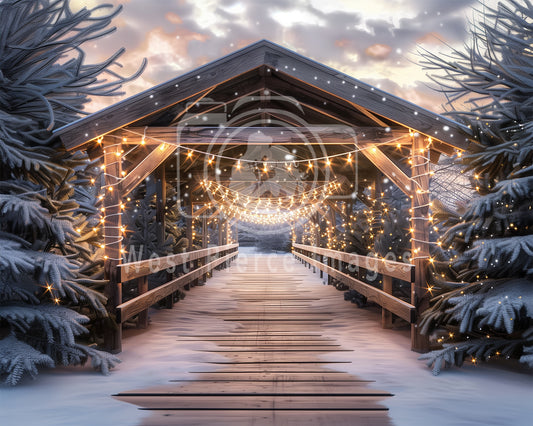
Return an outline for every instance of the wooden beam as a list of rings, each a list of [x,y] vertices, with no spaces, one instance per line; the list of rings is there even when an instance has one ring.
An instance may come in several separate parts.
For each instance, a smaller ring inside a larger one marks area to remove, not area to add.
[[[195,211],[193,211],[193,217],[195,218],[199,217],[204,213],[213,207],[209,204],[202,206],[201,208]]]
[[[373,127],[357,127],[341,125],[319,126],[289,126],[280,127],[194,127],[190,126],[176,127],[138,127],[124,128],[120,135],[127,140],[122,143],[137,145],[143,141],[147,144],[159,144],[163,141],[169,144],[190,145],[280,145],[284,144],[301,145],[336,145],[343,144],[354,145],[356,141],[372,143],[386,144],[411,143],[409,132],[405,129],[392,129],[388,131],[383,128]]]
[[[203,92],[197,97],[193,100],[190,101],[187,106],[174,117],[171,123],[171,124],[176,122],[185,114],[190,110],[190,108],[206,97],[206,96],[216,88],[216,86],[212,86]]]
[[[424,311],[429,308],[430,293],[428,289],[426,271],[430,255],[429,246],[429,172],[428,147],[429,143],[425,137],[415,134],[413,138],[411,153],[413,181],[416,185],[412,189],[412,209],[411,224],[412,232],[411,249],[412,253],[411,260],[415,267],[415,276],[411,288],[411,303],[416,306],[417,318]],[[429,339],[427,335],[421,335],[418,328],[418,324],[413,324],[411,331],[411,347],[414,352],[427,352],[429,348]]]
[[[353,107],[360,111],[362,113],[373,121],[380,126],[387,127],[387,124],[382,120],[372,113],[365,108],[357,104],[352,102]]]
[[[103,142],[106,189],[104,199],[105,216],[104,227],[104,276],[107,281],[104,291],[107,301],[106,308],[111,316],[116,315],[116,307],[122,303],[122,283],[117,268],[121,261],[122,255],[121,250],[122,246],[121,223],[122,216],[120,207],[122,198],[119,182],[121,174],[121,145],[108,138],[104,138]],[[122,330],[120,324],[115,329],[107,327],[104,334],[104,348],[113,353],[121,352]]]
[[[129,193],[147,177],[162,163],[176,150],[176,146],[169,144],[160,144],[146,157],[129,173],[122,179],[118,186],[120,192],[123,197]]]
[[[409,282],[413,282],[415,271],[414,273],[415,267],[410,264],[365,256],[358,255],[353,253],[347,253],[334,250],[310,246],[311,245],[298,244],[297,243],[293,244],[294,248],[315,253],[330,258],[334,258],[348,264],[376,272],[383,275],[387,275]]]
[[[411,323],[415,320],[415,307],[412,305],[385,292],[348,275],[341,272],[334,268],[296,251],[292,251],[295,255],[311,265],[320,269],[327,273],[331,277],[340,281],[344,284],[360,293],[364,296],[395,314],[401,318]]]
[[[123,322],[135,315],[149,308],[149,307],[193,281],[197,279],[217,266],[231,259],[236,256],[238,252],[232,252],[192,271],[177,278],[171,281],[117,306],[117,322]]]
[[[208,246],[208,227],[207,218],[206,216],[202,216],[202,248],[207,250]],[[206,256],[202,257],[202,265],[206,265],[208,262],[208,258],[209,257]],[[208,272],[204,273],[202,277],[202,281],[205,282],[207,281],[207,273]]]
[[[380,148],[372,144],[358,140],[357,144],[361,149],[361,153],[366,157],[384,174],[393,182],[397,185],[399,189],[407,195],[410,196],[412,191],[412,185],[411,178],[404,173],[387,155],[380,150]]]

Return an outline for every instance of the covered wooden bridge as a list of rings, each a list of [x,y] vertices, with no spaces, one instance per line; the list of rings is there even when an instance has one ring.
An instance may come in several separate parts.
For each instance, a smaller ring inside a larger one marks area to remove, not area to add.
[[[428,339],[417,332],[417,316],[429,305],[426,266],[429,258],[430,162],[436,162],[441,154],[452,155],[473,143],[470,129],[444,117],[428,111],[268,41],[261,41],[61,128],[55,132],[68,150],[87,150],[91,158],[101,158],[106,181],[101,188],[104,205],[102,215],[109,310],[118,326],[108,331],[106,342],[109,351],[121,351],[121,323],[135,319],[140,327],[147,327],[147,308],[164,299],[170,308],[178,291],[206,280],[213,270],[228,266],[238,253],[238,227],[252,222],[265,227],[286,226],[293,234],[292,254],[307,266],[356,291],[381,306],[383,327],[390,327],[394,316],[411,324],[412,350],[427,351]],[[340,239],[320,247],[321,234],[333,235],[352,216],[359,202],[374,210],[379,208],[373,201],[388,179],[410,199],[410,255],[400,261],[349,253]],[[167,239],[169,211],[177,212],[186,232],[186,244],[174,249],[167,256],[139,261],[131,256],[122,220],[124,208],[133,205],[131,198],[139,184],[145,185],[148,178],[156,195],[157,241],[162,246]],[[235,280],[267,301],[273,287],[290,300],[293,283],[282,271],[276,271],[281,280],[261,279],[259,274],[251,276],[235,275]],[[306,323],[307,307],[302,305],[281,317],[300,325],[303,336],[286,339],[280,330],[267,338],[277,340],[277,349],[298,339],[311,340],[313,321]],[[411,287],[410,298],[393,296],[393,282],[401,281]],[[167,269],[167,281],[149,290],[147,277]],[[382,284],[372,285],[360,278],[360,271],[377,272]],[[123,283],[137,281],[136,297],[123,298]],[[240,323],[250,326],[250,319],[241,311]],[[241,335],[244,339],[259,332],[248,328]],[[278,315],[260,305],[262,312]],[[176,190],[169,198],[169,188]],[[265,278],[271,273],[262,269]],[[238,288],[237,295],[247,290]]]

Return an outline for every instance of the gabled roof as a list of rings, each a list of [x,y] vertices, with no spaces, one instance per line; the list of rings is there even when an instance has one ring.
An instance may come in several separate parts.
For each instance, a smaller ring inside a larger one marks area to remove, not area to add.
[[[338,99],[352,106],[356,109],[367,111],[380,117],[438,140],[452,148],[465,149],[472,140],[472,134],[469,128],[441,115],[432,112],[296,53],[266,40],[262,40],[171,80],[128,98],[108,107],[55,130],[54,135],[59,137],[68,151],[78,149],[89,141],[133,123],[137,122],[150,115],[160,112],[188,99],[194,100],[197,96],[229,81],[236,79],[252,70],[266,67],[269,71],[308,85],[318,92]]]

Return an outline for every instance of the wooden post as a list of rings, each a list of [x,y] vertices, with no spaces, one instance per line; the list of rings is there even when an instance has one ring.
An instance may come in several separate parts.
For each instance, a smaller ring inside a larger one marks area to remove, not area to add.
[[[138,314],[137,327],[138,328],[146,328],[148,325],[148,310],[143,310]],[[138,294],[140,295],[146,293],[148,290],[148,278],[147,276],[143,276],[138,278]]]
[[[222,213],[221,212],[219,216],[218,227],[218,246],[225,245],[225,243],[224,239],[225,237],[224,228],[225,224],[225,220]]]
[[[411,350],[418,352],[427,352],[429,348],[429,340],[427,335],[420,335],[418,326],[420,314],[429,307],[429,294],[427,290],[427,283],[426,270],[429,257],[429,222],[428,218],[429,208],[429,176],[428,141],[417,133],[413,137],[411,153],[412,163],[412,215],[411,219],[412,237],[412,262],[415,266],[415,279],[411,286],[411,302],[416,308],[417,322],[411,326]]]
[[[230,220],[227,219],[225,223],[225,244],[229,244],[231,240],[231,224]],[[232,262],[228,259],[224,264],[227,269],[230,265],[230,262]],[[224,254],[226,254],[229,252],[225,251]]]
[[[218,227],[218,242],[219,246],[225,245],[227,241],[226,239],[227,237],[226,228],[227,224],[227,220],[223,215],[221,212],[219,216]],[[219,269],[224,269],[226,265],[222,264],[220,266],[219,264]],[[220,256],[224,255],[220,252]]]
[[[106,183],[104,201],[105,214],[104,229],[104,275],[107,283],[103,292],[107,298],[106,308],[111,316],[115,315],[116,307],[122,303],[122,285],[119,278],[117,265],[121,263],[122,238],[121,233],[121,195],[118,186],[122,171],[121,156],[121,143],[117,143],[114,139],[104,138],[103,144],[104,154],[105,179]],[[113,353],[121,352],[122,327],[119,322],[115,327],[106,329],[104,333],[104,348]]]
[[[190,208],[190,215],[191,219],[190,222],[191,228],[190,233],[191,241],[189,245],[189,251],[190,251],[194,250],[193,244],[194,234],[194,205],[192,197],[192,194],[189,194]],[[199,265],[199,263],[198,258],[190,263],[191,270],[197,269]],[[196,286],[200,283],[198,278],[195,279],[191,281],[191,286]]]
[[[208,248],[208,240],[207,242],[208,234],[208,228],[207,217],[204,213],[202,216],[202,248]],[[204,257],[202,262],[204,266],[208,263],[208,256]],[[202,279],[204,283],[207,281],[207,273],[203,274]]]
[[[393,318],[393,313],[382,307],[382,328],[387,329],[392,328]],[[383,275],[383,291],[389,294],[392,294],[392,277],[387,275]]]
[[[193,250],[193,209],[192,198],[189,193],[189,199],[184,201],[185,219],[186,233],[186,237],[188,242],[187,249],[189,252]],[[190,272],[193,266],[192,262],[187,262],[184,266],[186,272]],[[189,290],[192,284],[188,284],[184,286],[184,290]]]

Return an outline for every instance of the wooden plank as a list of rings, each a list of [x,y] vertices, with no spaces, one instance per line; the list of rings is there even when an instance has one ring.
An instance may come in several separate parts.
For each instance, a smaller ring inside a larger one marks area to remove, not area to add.
[[[371,380],[362,380],[354,378],[354,376],[344,372],[338,371],[324,370],[313,372],[289,372],[289,373],[270,371],[257,371],[246,373],[241,372],[240,374],[224,371],[201,372],[201,376],[194,378],[193,382],[214,381],[248,382],[255,383],[282,383],[286,382],[293,383],[308,382],[312,381],[334,383],[365,383],[374,382]],[[170,382],[182,382],[185,380],[191,380],[189,376],[170,380]]]
[[[344,352],[349,350],[339,349],[340,345],[321,345],[317,343],[312,343],[302,344],[282,341],[272,342],[269,344],[258,344],[251,341],[244,340],[241,342],[237,342],[229,343],[225,341],[217,341],[211,340],[208,342],[216,343],[220,350],[205,350],[205,352],[218,352],[223,353],[227,351],[238,351],[242,352],[253,351],[273,351],[280,352],[278,351],[311,352]]]
[[[118,266],[120,280],[123,282],[143,276],[158,272],[162,270],[168,269],[174,266],[181,265],[200,258],[212,256],[226,250],[233,250],[238,248],[238,244],[229,244],[227,245],[207,248],[189,252],[171,255],[157,258],[122,264]]]
[[[209,364],[207,369],[212,369],[213,366],[218,366],[222,371],[227,373],[231,372],[237,374],[266,371],[281,373],[292,373],[317,372],[327,364],[336,364],[338,368],[342,364],[350,364],[346,362],[336,362],[318,361],[303,362],[294,361],[288,362],[270,362],[272,363],[264,362],[263,363],[257,362],[252,363],[244,362],[205,362],[205,364]],[[198,371],[191,371],[191,373],[198,373]]]
[[[208,271],[234,257],[237,253],[234,252],[217,259],[201,267],[160,286],[124,303],[120,304],[116,309],[117,315],[117,322],[123,322],[154,304],[166,296],[176,291]]]
[[[393,396],[388,392],[384,392],[380,390],[368,388],[368,382],[362,381],[356,381],[353,379],[349,381],[301,381],[293,383],[287,380],[281,381],[267,380],[269,381],[253,381],[209,380],[187,381],[174,388],[173,387],[171,392],[168,386],[145,389],[141,391],[134,391],[117,394],[126,396],[135,393],[153,394],[157,392],[164,395],[170,393],[188,394],[192,393],[197,394],[206,392],[219,394],[230,393],[247,393],[254,394],[279,392],[284,393],[312,394],[317,393],[346,394],[346,393],[375,395],[384,396]]]
[[[322,269],[329,275],[336,279],[340,280],[344,284],[352,288],[373,301],[392,312],[401,318],[411,323],[415,321],[415,306],[393,296],[388,294],[381,290],[371,286],[350,276],[340,272],[331,267],[295,251],[294,254],[310,264]]]
[[[131,171],[123,178],[119,184],[119,190],[123,198],[130,192],[151,173],[176,150],[176,146],[169,144],[160,144]]]
[[[223,382],[209,382],[207,387],[205,382],[189,383],[172,391],[165,390],[152,389],[140,391],[135,391],[123,392],[112,396],[118,397],[144,397],[148,398],[171,397],[179,398],[183,396],[188,397],[215,397],[249,396],[288,397],[299,396],[322,397],[331,395],[349,397],[388,397],[393,396],[393,394],[376,390],[369,390],[367,387],[360,384],[357,387],[350,383],[340,384],[330,383],[308,382],[304,384],[297,384],[294,386],[287,384],[279,387],[270,381],[270,387],[264,383],[250,384],[246,384],[238,383],[234,384],[229,381]]]
[[[391,276],[408,282],[412,282],[414,278],[414,273],[415,267],[411,264],[375,258],[367,256],[363,256],[352,253],[348,253],[307,245],[294,243],[293,247],[297,249],[311,252],[331,258],[334,258],[346,263],[382,274]]]
[[[279,344],[276,346],[272,345],[268,346],[247,345],[243,346],[229,345],[224,345],[227,347],[222,347],[223,345],[218,349],[214,350],[202,350],[202,352],[210,353],[233,354],[269,354],[273,353],[278,354],[293,353],[297,354],[322,353],[345,352],[353,352],[353,350],[343,349],[328,347],[323,347],[316,345],[299,345],[297,346],[293,345],[290,347]]]
[[[301,352],[287,351],[273,352],[269,351],[259,352],[233,352],[224,352],[224,356],[228,359],[225,361],[214,361],[210,363],[227,365],[244,364],[269,364],[279,366],[284,366],[287,364],[304,364],[308,363],[317,364],[350,364],[351,362],[348,357],[340,358],[345,355],[339,354],[338,359],[334,359],[321,360],[314,352]]]
[[[201,395],[179,395],[179,397],[167,396],[159,396],[155,398],[144,396],[117,396],[120,400],[138,405],[142,405],[143,409],[154,410],[158,409],[193,410],[252,410],[256,411],[261,410],[271,411],[275,407],[275,411],[286,410],[315,410],[386,411],[389,409],[379,404],[383,397],[377,396],[352,396],[330,395],[325,394],[311,398],[307,395],[288,396],[254,395],[238,395],[234,396],[224,395],[211,395],[207,398]]]
[[[397,185],[400,190],[410,197],[413,185],[410,177],[405,174],[380,148],[372,144],[358,139],[357,144],[361,149],[361,153],[366,157],[384,174],[393,182]]]
[[[152,426],[189,426],[193,425],[242,426],[302,425],[313,426],[351,426],[355,425],[376,426],[389,426],[394,425],[384,411],[369,411],[329,410],[325,411],[313,410],[278,411],[274,410],[269,411],[239,410],[210,411],[202,410],[159,410],[151,412],[151,416],[145,420],[145,424]]]

